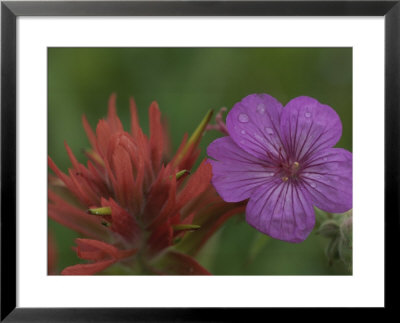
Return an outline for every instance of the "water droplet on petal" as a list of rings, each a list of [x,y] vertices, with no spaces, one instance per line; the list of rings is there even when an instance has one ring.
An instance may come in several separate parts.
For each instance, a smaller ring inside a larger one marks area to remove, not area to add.
[[[309,118],[310,116],[311,118],[311,113],[307,112],[305,113],[305,117]]]
[[[256,133],[255,132],[254,137],[261,142],[265,142],[265,138],[262,137]]]
[[[260,103],[257,107],[257,111],[261,114],[264,114],[265,110],[265,105],[261,103],[261,105]]]
[[[245,130],[241,130],[241,134],[244,134],[242,135],[246,134],[246,131]]]
[[[274,132],[272,128],[266,127],[265,129],[266,133],[270,135],[274,134]]]
[[[326,161],[329,159],[326,157],[324,157],[323,160]]]
[[[316,188],[317,185],[315,183],[311,183],[311,186],[314,188]]]
[[[242,113],[240,114],[239,114],[238,118],[240,122],[244,123],[248,122],[249,118],[247,114]]]

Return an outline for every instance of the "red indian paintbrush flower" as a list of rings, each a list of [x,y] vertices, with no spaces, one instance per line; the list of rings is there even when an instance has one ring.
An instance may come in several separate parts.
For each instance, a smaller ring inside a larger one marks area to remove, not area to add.
[[[116,98],[113,94],[110,99],[107,119],[99,121],[95,133],[83,115],[83,125],[93,148],[86,152],[88,159],[87,166],[80,164],[67,144],[65,146],[72,164],[67,174],[60,171],[49,156],[49,166],[58,177],[51,177],[52,184],[48,194],[49,200],[48,209],[50,218],[81,234],[82,238],[77,239],[75,250],[79,258],[88,262],[65,268],[61,273],[68,275],[89,275],[101,272],[115,263],[122,264],[129,272],[155,274],[210,274],[193,257],[209,238],[227,218],[244,210],[243,204],[225,203],[218,195],[210,184],[212,173],[210,164],[205,161],[191,174],[191,170],[199,154],[198,143],[213,113],[209,112],[190,138],[185,136],[176,154],[168,160],[167,152],[169,145],[166,128],[161,121],[161,113],[155,101],[149,107],[150,137],[145,136],[139,125],[134,99],[130,100],[131,119],[131,132],[126,132],[117,116],[115,102]]]

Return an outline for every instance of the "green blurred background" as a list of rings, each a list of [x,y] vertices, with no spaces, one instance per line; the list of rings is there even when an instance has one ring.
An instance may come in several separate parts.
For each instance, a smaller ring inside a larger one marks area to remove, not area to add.
[[[252,93],[267,93],[275,97],[285,105],[292,98],[302,95],[311,96],[335,109],[343,122],[343,135],[337,146],[352,150],[352,48],[48,48],[48,153],[62,170],[66,171],[70,164],[62,142],[67,141],[79,160],[84,163],[85,159],[82,148],[90,147],[81,123],[81,115],[85,114],[93,128],[106,115],[108,98],[113,91],[117,94],[117,106],[119,116],[126,129],[129,129],[129,96],[135,97],[142,129],[148,134],[148,106],[154,100],[158,101],[162,113],[169,121],[173,150],[177,149],[184,133],[192,132],[209,109],[217,111],[224,106],[229,109],[244,97]],[[345,265],[339,262],[329,265],[324,251],[329,241],[313,233],[301,244],[292,244],[271,239],[259,233],[245,222],[244,215],[237,215],[229,220],[209,242],[199,256],[199,260],[214,274],[231,275],[342,275],[351,274]],[[50,220],[49,227],[54,232],[59,254],[59,269],[79,262],[71,248],[76,234]],[[222,134],[215,131],[206,132],[200,147],[204,158],[207,145]]]

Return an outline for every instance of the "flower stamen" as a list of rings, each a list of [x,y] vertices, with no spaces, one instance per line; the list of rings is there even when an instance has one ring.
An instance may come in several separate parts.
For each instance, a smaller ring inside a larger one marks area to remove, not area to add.
[[[178,225],[173,225],[172,227],[175,232],[180,231],[194,231],[199,229],[200,227],[200,225],[190,224],[176,224]]]
[[[111,215],[111,208],[109,207],[102,207],[98,208],[94,208],[88,209],[88,213],[95,215]]]

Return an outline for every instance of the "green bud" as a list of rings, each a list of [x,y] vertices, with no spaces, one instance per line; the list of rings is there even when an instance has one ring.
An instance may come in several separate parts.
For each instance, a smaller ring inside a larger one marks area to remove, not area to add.
[[[350,243],[351,243],[352,239],[352,217],[347,217],[349,218],[344,219],[340,227],[340,230],[342,238],[345,242]]]
[[[352,246],[347,242],[343,239],[340,239],[338,246],[338,251],[340,259],[347,265],[350,267],[351,267],[352,261]]]
[[[315,214],[316,218],[316,225],[319,225],[330,218],[331,218],[331,214],[329,214],[326,212],[317,208],[318,207],[314,207]]]
[[[340,229],[338,224],[336,221],[332,220],[328,220],[324,222],[323,222],[319,228],[316,232],[318,234],[327,238],[333,238],[337,237],[340,233]]]
[[[342,223],[340,227],[341,237],[338,250],[339,251],[340,259],[347,265],[348,265],[350,270],[351,270],[352,264],[352,216],[348,216],[350,217],[345,218]]]
[[[340,260],[346,265],[351,272],[352,262],[352,210],[349,211],[341,214],[337,213],[334,214],[328,219],[323,222],[317,231],[320,235],[329,239],[328,245],[326,249],[326,254],[328,258],[330,266],[335,261]]]
[[[338,247],[339,249],[339,243],[340,239],[339,238],[335,238],[330,241],[326,249],[326,255],[329,261],[329,264],[332,265],[334,261],[339,259],[340,257]]]

